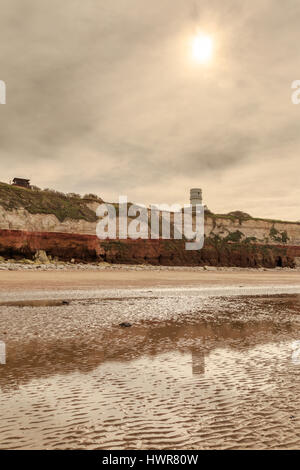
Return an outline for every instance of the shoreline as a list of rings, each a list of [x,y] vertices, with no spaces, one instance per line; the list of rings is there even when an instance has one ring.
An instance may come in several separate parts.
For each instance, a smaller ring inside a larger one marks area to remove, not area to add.
[[[73,269],[68,266],[58,270],[45,268],[41,265],[38,269],[32,269],[0,270],[0,299],[32,296],[46,296],[69,295],[74,296],[98,295],[102,296],[107,290],[111,293],[121,292],[126,296],[134,290],[143,292],[148,289],[167,292],[168,290],[176,292],[176,288],[192,292],[196,295],[268,295],[277,294],[300,293],[300,269],[262,269],[240,268],[218,268],[214,267],[200,268],[176,267],[119,265],[99,266]]]

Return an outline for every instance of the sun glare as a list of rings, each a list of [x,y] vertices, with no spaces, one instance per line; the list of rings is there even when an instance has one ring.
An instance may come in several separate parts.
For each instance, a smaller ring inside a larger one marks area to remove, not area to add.
[[[211,60],[213,52],[213,42],[211,37],[200,33],[198,33],[198,34],[194,36],[192,43],[192,54],[195,61],[203,64],[207,63]]]

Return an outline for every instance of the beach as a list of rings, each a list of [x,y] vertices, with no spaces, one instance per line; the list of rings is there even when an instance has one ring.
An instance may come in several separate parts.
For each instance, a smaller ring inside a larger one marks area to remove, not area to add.
[[[0,449],[292,449],[300,446],[300,393],[300,272],[296,270],[277,270],[169,268],[131,266],[65,267],[57,269],[46,267],[0,271],[0,340],[6,344],[6,364],[0,365],[0,397],[1,419]]]
[[[124,288],[171,287],[230,287],[237,288],[254,286],[259,287],[264,286],[269,287],[270,291],[277,286],[300,286],[300,269],[252,269],[242,268],[190,267],[141,266],[121,265],[73,265],[69,264],[53,265],[30,265],[6,264],[0,265],[0,292],[4,294],[12,289],[16,291],[46,290],[83,289]]]

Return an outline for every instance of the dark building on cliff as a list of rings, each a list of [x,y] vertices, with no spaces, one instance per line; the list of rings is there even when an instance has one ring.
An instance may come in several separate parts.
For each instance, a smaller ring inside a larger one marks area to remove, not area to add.
[[[12,184],[16,186],[27,188],[31,188],[30,184],[30,180],[28,179],[18,178],[14,178]]]

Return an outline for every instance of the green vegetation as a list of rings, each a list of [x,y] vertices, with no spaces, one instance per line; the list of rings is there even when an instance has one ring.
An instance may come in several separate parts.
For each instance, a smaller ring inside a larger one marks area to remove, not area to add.
[[[289,240],[289,239],[288,235],[286,231],[282,231],[284,232],[281,232],[282,241],[283,243],[287,243]]]
[[[237,231],[229,233],[226,237],[222,238],[219,234],[211,234],[209,238],[212,243],[217,244],[225,244],[229,242],[236,243],[242,242],[243,243],[249,243],[250,240],[248,239],[243,240],[244,234],[238,230]]]
[[[96,201],[95,197],[89,197],[81,198],[80,195],[69,195],[51,190],[35,190],[23,188],[16,186],[0,183],[0,205],[6,210],[10,211],[16,209],[25,209],[32,214],[54,214],[61,223],[68,218],[78,220],[82,219],[94,223],[97,219],[95,212],[89,208],[87,204]],[[98,198],[99,204],[102,200]]]
[[[238,230],[237,231],[229,233],[224,239],[224,242],[240,242],[244,236],[244,234]]]
[[[245,244],[249,244],[253,242],[254,243],[256,243],[258,241],[256,237],[252,236],[253,237],[249,237],[245,238],[244,242]]]
[[[252,217],[248,214],[244,212],[240,211],[234,211],[227,214],[227,215],[232,217],[238,219],[240,225],[242,225],[243,221],[244,221],[252,219]]]
[[[276,240],[277,234],[279,233],[277,229],[276,230],[274,226],[270,229],[270,233],[269,233],[271,238],[274,240]]]
[[[269,234],[271,239],[274,241],[281,243],[286,243],[290,240],[289,239],[287,232],[285,231],[280,232],[273,226],[270,230]]]

